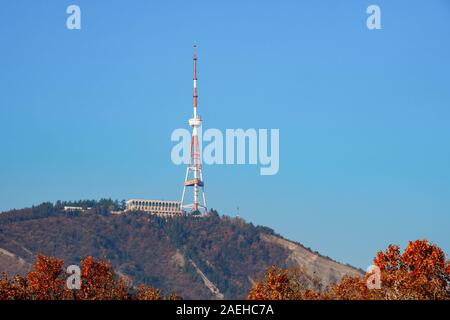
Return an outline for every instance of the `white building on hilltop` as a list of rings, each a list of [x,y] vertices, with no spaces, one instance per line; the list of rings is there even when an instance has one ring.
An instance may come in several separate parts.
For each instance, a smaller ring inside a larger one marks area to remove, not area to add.
[[[71,206],[64,206],[63,210],[66,212],[84,212],[88,210],[90,210],[93,208],[87,207],[87,208]]]
[[[126,211],[142,211],[164,217],[169,217],[180,216],[184,214],[181,205],[181,201],[174,201],[152,200],[133,199],[126,201]]]

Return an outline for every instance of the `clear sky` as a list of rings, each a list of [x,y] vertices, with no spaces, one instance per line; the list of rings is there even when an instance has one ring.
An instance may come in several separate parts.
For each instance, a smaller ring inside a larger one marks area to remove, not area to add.
[[[110,198],[116,199],[147,198],[180,199],[185,167],[172,164],[170,135],[174,129],[187,126],[187,120],[192,114],[192,43],[198,43],[199,69],[199,111],[204,119],[204,128],[280,128],[280,172],[274,176],[261,176],[256,165],[217,165],[204,167],[208,205],[225,214],[235,215],[237,205],[246,220],[274,228],[277,232],[337,260],[366,268],[377,251],[392,242],[404,246],[408,240],[427,238],[450,253],[450,4],[447,0],[419,1],[337,1],[333,0],[285,1],[193,1],[103,0],[39,1],[7,0],[0,4],[0,210],[30,206],[45,201]],[[382,30],[368,30],[366,9],[371,3],[381,6]],[[66,9],[71,3],[81,7],[81,30],[68,30]]]

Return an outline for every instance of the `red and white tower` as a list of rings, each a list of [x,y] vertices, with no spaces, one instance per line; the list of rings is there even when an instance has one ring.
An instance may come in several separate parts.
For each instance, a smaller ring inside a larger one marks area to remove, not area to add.
[[[196,46],[194,44],[193,69],[194,67],[193,84],[193,110],[194,108],[193,118],[189,119],[189,126],[192,127],[192,136],[190,148],[190,160],[186,172],[181,202],[183,209],[192,212],[199,212],[202,214],[206,214],[207,210],[204,189],[204,184],[202,170],[202,158],[198,140],[198,130],[202,125],[202,120],[197,111],[197,66]],[[193,188],[193,204],[184,204],[186,189],[191,187]],[[202,203],[200,203],[199,196],[200,191],[202,195]]]

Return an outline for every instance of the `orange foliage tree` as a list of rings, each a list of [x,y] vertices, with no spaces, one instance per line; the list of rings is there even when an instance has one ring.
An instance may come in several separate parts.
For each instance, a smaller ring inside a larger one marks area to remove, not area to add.
[[[442,249],[435,245],[431,244],[425,240],[410,241],[402,255],[398,246],[392,245],[384,252],[379,252],[374,260],[374,264],[380,268],[381,272],[382,287],[381,291],[384,299],[450,299],[450,262],[446,260],[446,256]]]
[[[112,266],[108,263],[103,261],[97,260],[90,256],[88,256],[81,261],[80,270],[81,268],[81,287],[79,292],[77,292],[76,298],[84,300],[121,300],[128,299],[129,283],[123,278],[115,276]]]
[[[255,284],[248,295],[248,299],[264,300],[269,299],[315,299],[356,300],[401,300],[414,299],[418,300],[433,299],[450,299],[450,263],[445,254],[438,246],[431,244],[426,240],[418,240],[410,242],[402,254],[397,245],[390,245],[387,250],[378,252],[374,260],[374,265],[380,268],[381,289],[369,289],[367,283],[373,274],[367,274],[362,277],[345,277],[338,283],[323,292],[317,292],[299,287],[293,287],[291,278],[288,270],[269,268],[264,281]]]
[[[130,281],[116,275],[110,263],[95,259],[89,256],[82,260],[80,266],[80,275],[81,285],[79,290],[74,290],[68,289],[67,284],[68,273],[67,275],[64,268],[64,262],[60,259],[39,255],[31,271],[24,277],[17,275],[11,279],[4,273],[0,278],[0,300],[69,300],[73,299],[86,300],[125,300],[129,299],[140,300],[181,299],[174,294],[164,297],[158,289],[143,285],[138,286],[136,290],[131,286]]]
[[[21,277],[16,275],[13,279],[9,279],[6,273],[3,273],[0,279],[0,300],[14,300],[21,299],[19,300],[27,299],[29,295],[29,291],[27,287],[26,280]]]
[[[293,291],[289,284],[288,271],[280,268],[276,268],[273,266],[267,270],[265,277],[265,281],[257,283],[248,294],[248,299],[253,300],[287,300],[292,298]]]
[[[311,289],[311,284],[317,287],[317,279],[310,278],[302,269],[298,269],[291,271],[285,270],[272,266],[267,270],[264,281],[256,283],[249,293],[247,298],[250,300],[303,300],[316,299],[320,296]]]
[[[64,298],[67,293],[65,289],[65,274],[63,270],[64,262],[59,259],[43,256],[38,256],[37,260],[32,271],[27,274],[26,278],[27,282],[26,282],[29,293],[33,299],[42,300],[60,300]]]

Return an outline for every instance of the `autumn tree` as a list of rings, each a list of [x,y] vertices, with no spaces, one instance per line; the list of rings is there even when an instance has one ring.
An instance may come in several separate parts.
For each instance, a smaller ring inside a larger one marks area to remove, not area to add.
[[[32,271],[27,274],[26,279],[27,280],[26,284],[32,299],[43,300],[61,300],[66,296],[68,292],[66,289],[66,275],[63,270],[64,262],[60,259],[39,255]]]
[[[325,292],[320,295],[320,299],[329,300],[366,300],[370,299],[369,293],[370,291],[368,288],[366,283],[367,277],[358,277],[344,276],[340,282],[334,285]]]
[[[82,260],[80,267],[81,271],[81,287],[80,292],[77,292],[76,298],[84,300],[121,300],[128,299],[129,283],[123,277],[119,277],[115,274],[111,264],[101,260],[97,260],[90,256],[88,256]]]
[[[385,299],[450,299],[450,262],[446,260],[446,256],[442,249],[435,245],[431,244],[426,240],[410,241],[403,253],[401,253],[399,247],[394,245],[389,246],[385,252],[379,251],[373,263],[381,269],[382,293]]]
[[[140,285],[137,287],[136,294],[136,299],[139,300],[161,300],[162,298],[160,291],[160,290],[150,287],[144,285]]]
[[[249,293],[247,298],[250,300],[287,300],[292,298],[293,291],[289,284],[288,270],[284,270],[280,268],[276,268],[272,265],[267,271],[263,282],[256,283]]]
[[[122,300],[133,299],[144,300],[181,299],[174,294],[164,297],[159,290],[149,286],[141,285],[134,291],[129,280],[122,276],[118,276],[109,262],[95,259],[89,256],[82,260],[80,266],[80,289],[70,290],[67,286],[67,279],[69,275],[65,272],[63,260],[55,258],[39,255],[31,271],[24,277],[17,275],[10,279],[5,273],[0,276],[0,300],[70,300],[74,299],[81,300]]]
[[[307,274],[303,268],[294,268],[290,270],[279,268],[272,266],[266,272],[264,280],[256,283],[248,294],[247,299],[252,300],[312,300],[319,299],[321,287],[320,280]]]
[[[367,284],[373,275],[369,273],[362,277],[345,277],[338,283],[322,292],[308,288],[305,283],[293,281],[294,277],[286,270],[271,268],[267,271],[266,278],[263,282],[256,283],[248,295],[248,299],[264,300],[269,299],[312,299],[355,300],[401,300],[414,299],[418,300],[433,299],[450,299],[450,262],[446,259],[446,255],[438,246],[431,244],[426,240],[410,241],[402,254],[399,246],[391,245],[384,251],[378,252],[374,260],[374,265],[380,268],[381,289],[369,289]]]
[[[22,300],[26,299],[29,295],[29,291],[27,287],[26,279],[17,275],[12,278],[14,279],[10,279],[6,273],[3,273],[0,279],[0,300]]]

